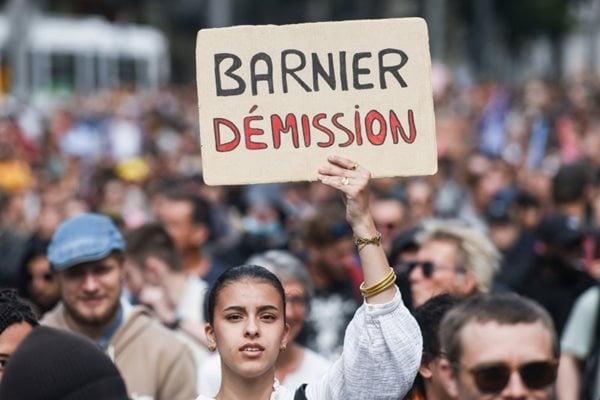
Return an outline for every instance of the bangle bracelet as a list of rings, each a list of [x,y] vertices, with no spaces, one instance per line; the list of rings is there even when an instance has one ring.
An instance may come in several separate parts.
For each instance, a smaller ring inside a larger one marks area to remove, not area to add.
[[[360,286],[360,290],[364,298],[368,298],[378,294],[382,292],[390,287],[395,283],[396,277],[394,270],[390,267],[388,273],[382,280],[375,284],[369,287],[365,287],[364,281]]]
[[[354,237],[354,242],[358,249],[358,251],[360,251],[366,246],[370,244],[374,245],[379,246],[381,241],[381,233],[377,232],[376,233],[374,237],[368,238]]]

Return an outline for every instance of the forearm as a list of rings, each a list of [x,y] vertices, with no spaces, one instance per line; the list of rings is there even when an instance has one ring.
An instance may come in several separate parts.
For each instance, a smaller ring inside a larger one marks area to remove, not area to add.
[[[319,168],[319,180],[323,183],[339,190],[345,196],[346,210],[346,219],[352,227],[355,238],[359,238],[358,249],[364,277],[364,288],[372,288],[363,292],[369,303],[374,304],[387,303],[393,299],[395,292],[393,281],[385,280],[394,277],[389,275],[390,269],[380,239],[376,239],[379,234],[376,230],[369,208],[369,183],[371,176],[370,171],[351,160],[336,156],[329,156],[328,164]]]
[[[388,275],[389,271],[389,265],[385,254],[383,248],[380,243],[375,244],[368,244],[358,247],[358,253],[363,270],[364,280],[364,287],[370,287],[378,283]],[[379,234],[376,230],[371,215],[367,213],[361,221],[351,222],[355,237],[364,238],[372,238]],[[388,303],[393,299],[396,291],[395,285],[392,286],[373,296],[366,298],[367,303],[375,304]]]

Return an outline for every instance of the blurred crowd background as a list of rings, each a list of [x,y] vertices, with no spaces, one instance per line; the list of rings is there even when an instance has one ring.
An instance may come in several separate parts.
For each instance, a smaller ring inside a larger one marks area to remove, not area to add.
[[[571,267],[591,279],[572,290],[578,295],[600,275],[598,231],[600,227],[600,71],[598,44],[600,2],[594,0],[448,1],[320,0],[252,1],[222,0],[186,1],[131,0],[27,1],[0,1],[3,11],[0,21],[1,69],[0,136],[0,284],[19,287],[45,311],[59,299],[45,256],[45,246],[59,223],[68,217],[87,210],[110,214],[125,232],[155,220],[169,197],[192,196],[204,211],[188,221],[161,218],[183,253],[190,251],[203,252],[224,266],[242,263],[252,255],[271,249],[286,249],[308,261],[312,244],[327,244],[326,232],[339,238],[350,232],[344,224],[339,197],[319,183],[309,182],[211,188],[203,184],[194,71],[194,46],[197,29],[210,26],[412,16],[426,17],[430,30],[439,168],[435,176],[380,179],[373,181],[373,213],[393,267],[407,241],[407,232],[429,218],[459,219],[490,236],[505,257],[497,286],[519,291],[523,280],[515,266],[535,255],[535,247],[527,235],[537,235],[543,216],[558,210],[572,219],[586,239],[577,242]],[[352,244],[321,255],[325,261],[351,271],[357,260]],[[199,237],[189,234],[196,225],[204,226],[209,234]],[[561,224],[550,226],[551,235],[560,236]],[[570,245],[569,239],[551,237],[558,245]]]

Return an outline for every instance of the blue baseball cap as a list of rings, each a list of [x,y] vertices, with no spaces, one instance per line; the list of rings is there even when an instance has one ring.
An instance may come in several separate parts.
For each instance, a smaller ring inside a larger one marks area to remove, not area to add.
[[[82,263],[97,261],[107,257],[112,251],[124,251],[125,245],[122,235],[111,219],[104,215],[93,213],[84,213],[71,218],[63,222],[58,228],[52,237],[48,249],[48,258],[53,270],[63,270]]]

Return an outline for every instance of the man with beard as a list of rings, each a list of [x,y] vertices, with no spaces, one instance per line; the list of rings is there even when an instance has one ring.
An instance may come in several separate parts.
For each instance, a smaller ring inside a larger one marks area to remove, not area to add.
[[[330,359],[335,359],[341,352],[345,329],[362,300],[357,290],[362,280],[362,274],[356,256],[356,249],[353,239],[352,231],[342,215],[338,214],[336,210],[327,209],[318,213],[305,224],[304,236],[306,251],[306,263],[310,280],[314,287],[314,295],[310,302],[310,311],[307,321],[307,338],[305,344],[319,354]]]
[[[48,257],[54,271],[56,271],[61,290],[61,303],[43,318],[42,324],[84,335],[94,341],[114,362],[122,374],[131,397],[164,400],[190,399],[196,397],[196,367],[189,349],[175,337],[173,333],[152,318],[145,308],[132,306],[121,299],[124,275],[123,256],[125,245],[121,234],[109,218],[98,214],[89,213],[79,215],[62,223],[52,237],[48,251]]]

